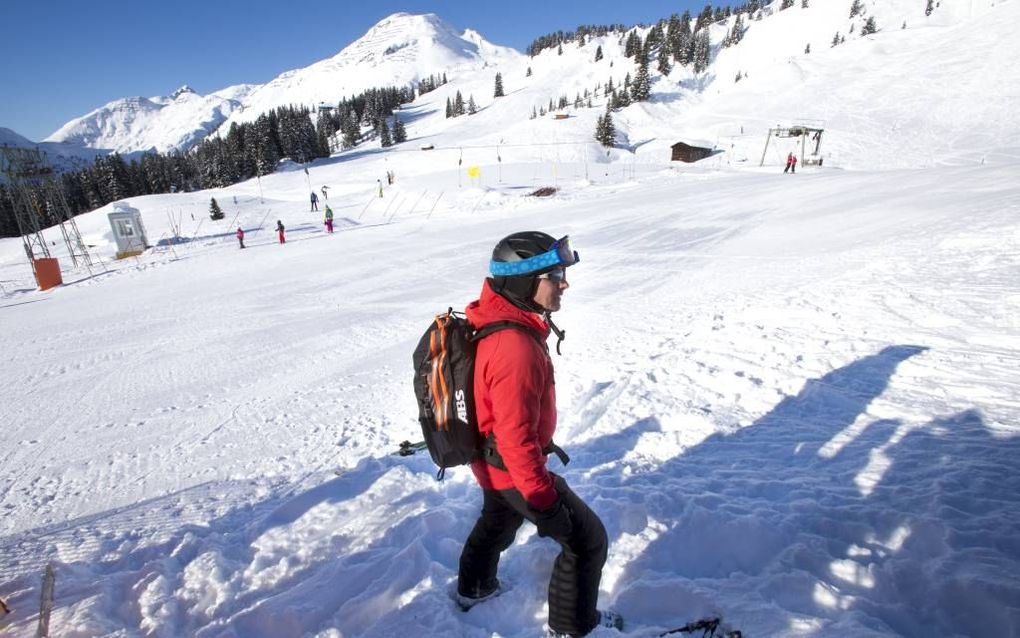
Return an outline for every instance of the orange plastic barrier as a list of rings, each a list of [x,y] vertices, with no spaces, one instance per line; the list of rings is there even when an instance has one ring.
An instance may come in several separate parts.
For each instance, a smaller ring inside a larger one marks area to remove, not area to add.
[[[41,291],[63,284],[63,282],[58,260],[55,258],[40,258],[34,260],[34,264],[37,282]]]

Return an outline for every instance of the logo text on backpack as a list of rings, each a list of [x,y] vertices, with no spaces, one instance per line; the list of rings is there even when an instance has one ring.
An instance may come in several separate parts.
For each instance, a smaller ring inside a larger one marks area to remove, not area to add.
[[[458,389],[455,393],[457,415],[460,420],[464,422],[468,422],[467,408],[466,403],[465,394],[463,389]]]

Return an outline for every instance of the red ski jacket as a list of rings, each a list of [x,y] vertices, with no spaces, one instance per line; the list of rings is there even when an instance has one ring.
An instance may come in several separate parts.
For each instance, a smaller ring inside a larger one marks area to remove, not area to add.
[[[557,498],[552,475],[546,469],[547,456],[542,452],[552,440],[556,425],[556,409],[553,365],[547,349],[532,336],[524,331],[509,329],[496,332],[482,339],[477,346],[474,377],[474,395],[479,429],[484,438],[494,432],[497,449],[507,469],[503,471],[480,459],[473,461],[472,469],[479,484],[485,489],[517,489],[533,508],[541,510],[551,507]],[[466,306],[466,317],[476,329],[497,321],[513,321],[531,328],[544,338],[548,337],[549,327],[540,316],[520,309],[492,290],[487,279],[479,299]]]

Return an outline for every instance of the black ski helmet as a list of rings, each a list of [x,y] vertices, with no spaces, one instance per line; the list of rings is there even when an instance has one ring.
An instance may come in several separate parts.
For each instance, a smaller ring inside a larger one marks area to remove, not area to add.
[[[493,250],[490,266],[491,284],[494,291],[511,301],[514,305],[531,312],[543,313],[544,309],[533,300],[538,285],[539,275],[556,269],[574,264],[580,259],[577,253],[572,251],[567,237],[557,240],[548,234],[538,231],[527,231],[510,234],[499,241]],[[500,264],[515,264],[505,268]]]

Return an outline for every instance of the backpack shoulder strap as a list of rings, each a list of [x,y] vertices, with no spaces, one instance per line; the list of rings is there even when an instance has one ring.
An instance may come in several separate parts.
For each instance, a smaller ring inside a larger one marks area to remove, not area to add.
[[[476,342],[498,331],[509,329],[515,329],[524,332],[528,334],[542,345],[544,345],[541,335],[534,329],[517,322],[505,320],[487,324],[478,330],[472,337],[472,341]]]

